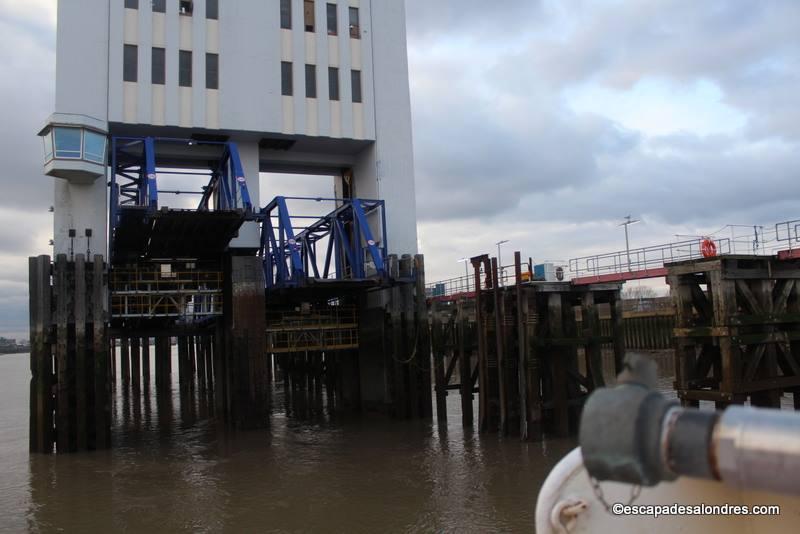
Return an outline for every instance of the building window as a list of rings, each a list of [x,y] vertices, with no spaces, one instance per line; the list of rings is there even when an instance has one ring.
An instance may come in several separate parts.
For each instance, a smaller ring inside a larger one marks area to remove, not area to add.
[[[166,13],[166,0],[152,0],[152,12]]]
[[[152,60],[151,83],[161,85],[165,84],[166,69],[165,66],[165,49],[154,47],[152,50]]]
[[[338,23],[337,8],[336,4],[328,3],[327,6],[327,25],[328,35],[334,36],[338,35]]]
[[[317,98],[316,70],[316,65],[306,65],[305,68],[306,94],[306,98]]]
[[[206,19],[217,20],[219,19],[219,0],[206,0]]]
[[[352,70],[351,73],[352,95],[352,102],[357,103],[362,103],[362,90],[361,71],[356,70]]]
[[[218,0],[206,0],[206,19],[218,20],[219,13],[218,12],[219,8],[218,7]]]
[[[284,96],[293,96],[293,71],[291,62],[281,62],[281,72],[282,94]]]
[[[280,7],[280,21],[282,29],[292,29],[292,24],[291,19],[292,17],[291,0],[281,0]]]
[[[125,44],[124,47],[123,70],[123,78],[125,82],[138,82],[138,49],[136,45],[131,45]]]
[[[179,86],[184,87],[192,87],[192,52],[181,50],[179,53]]]
[[[215,90],[219,88],[219,58],[218,54],[210,53],[206,53],[206,89],[215,89]]]
[[[180,0],[179,7],[179,14],[184,15],[191,16],[193,12],[193,0]]]
[[[85,160],[100,164],[104,164],[106,160],[106,136],[89,130],[84,130],[84,143],[83,156]]]
[[[138,9],[138,0],[125,0],[124,5],[125,8],[132,9]]]
[[[58,126],[51,129],[43,136],[45,151],[45,162],[55,159],[83,159],[90,162],[101,164],[106,163],[106,150],[107,140],[105,135],[97,132],[76,127],[64,127]]]
[[[304,0],[304,23],[306,32],[315,32],[315,25],[314,0]]]
[[[329,99],[333,101],[340,101],[340,94],[339,89],[340,85],[339,80],[339,69],[334,67],[329,67],[328,71],[329,91]]]
[[[360,34],[359,9],[354,7],[349,7],[349,29],[351,38],[360,39]]]
[[[80,159],[82,150],[82,130],[79,128],[73,128],[58,127],[54,129],[55,158],[74,159]]]

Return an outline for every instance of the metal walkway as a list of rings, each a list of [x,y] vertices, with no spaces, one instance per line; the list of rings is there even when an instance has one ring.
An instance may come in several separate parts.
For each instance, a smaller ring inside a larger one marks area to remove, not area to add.
[[[702,238],[672,243],[576,258],[569,261],[569,269],[573,275],[572,284],[579,285],[596,283],[617,282],[662,277],[667,275],[666,264],[688,260],[702,258]],[[719,255],[732,253],[730,240],[726,238],[714,240]]]

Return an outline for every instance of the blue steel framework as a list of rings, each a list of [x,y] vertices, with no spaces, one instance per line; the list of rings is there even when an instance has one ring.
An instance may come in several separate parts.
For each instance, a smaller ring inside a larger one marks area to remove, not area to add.
[[[387,255],[385,205],[383,201],[362,199],[286,197],[278,196],[262,209],[259,216],[262,224],[260,254],[263,260],[267,289],[274,289],[303,286],[311,280],[347,280],[388,279],[386,264]],[[315,216],[291,215],[287,207],[287,200],[322,201],[337,202],[337,208],[321,218]],[[374,235],[368,217],[379,217],[379,235]],[[324,256],[320,265],[317,246],[320,241],[327,238]],[[299,219],[315,219],[308,226],[296,227],[293,222]],[[368,273],[367,266],[370,259],[376,273]]]
[[[253,210],[236,144],[231,142],[203,142],[168,138],[140,137],[111,137],[111,152],[110,251],[114,250],[114,237],[126,214],[135,216],[136,221],[159,216],[159,193],[179,193],[158,189],[158,173],[203,176],[209,179],[201,191],[179,192],[202,195],[195,212],[225,211],[242,213],[242,220],[255,220],[261,224],[261,238],[259,254],[262,259],[268,288],[302,287],[313,280],[388,280],[385,205],[382,200],[334,198],[276,197],[265,207],[257,212]],[[325,216],[291,215],[286,201],[334,202],[337,207]],[[168,152],[159,148],[169,144],[183,146],[197,145],[219,147],[217,158],[190,159],[189,151]],[[327,239],[323,258],[318,255],[318,244]],[[302,226],[295,225],[299,219],[304,221]]]
[[[147,216],[153,216],[158,209],[158,173],[210,176],[209,182],[198,194],[202,195],[197,211],[241,211],[251,215],[253,209],[237,147],[234,142],[202,142],[180,139],[145,137],[111,137],[111,151],[110,238],[112,251],[115,232],[121,221],[121,213],[127,209],[144,210]],[[159,164],[156,146],[167,144],[189,146],[199,145],[221,147],[221,153],[217,160],[211,162],[205,172],[180,170],[193,165],[173,162]]]

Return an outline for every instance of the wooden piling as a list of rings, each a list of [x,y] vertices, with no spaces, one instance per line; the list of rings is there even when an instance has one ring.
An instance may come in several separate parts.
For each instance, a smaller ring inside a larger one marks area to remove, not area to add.
[[[133,391],[137,392],[141,391],[141,361],[140,338],[134,337],[130,339],[129,349],[130,347],[131,369],[131,382]]]
[[[142,338],[141,343],[142,343],[141,348],[142,352],[141,356],[142,366],[142,381],[145,386],[149,385],[151,376],[150,363],[150,336]]]
[[[29,257],[29,281],[30,294],[29,303],[31,344],[30,365],[32,375],[30,383],[31,396],[30,401],[30,430],[29,447],[31,452],[48,453],[53,449],[53,430],[54,426],[52,386],[54,381],[52,370],[53,366],[52,348],[50,334],[52,320],[51,313],[51,269],[50,256]]]
[[[105,273],[106,269],[102,255],[95,255],[93,260],[92,287],[91,293],[94,364],[94,436],[96,449],[106,449],[111,447],[111,378],[109,368],[109,362],[107,320],[105,309],[106,293]]]
[[[454,325],[456,329],[456,346],[461,386],[460,392],[461,394],[462,426],[467,427],[472,427],[474,423],[473,400],[474,396],[473,392],[474,388],[473,370],[471,364],[471,355],[472,351],[468,348],[467,339],[469,328],[469,322],[464,308],[465,304],[463,299],[460,298],[456,304],[456,319]]]
[[[439,315],[436,302],[434,301],[431,306],[431,322],[432,340],[435,382],[437,414],[437,420],[441,423],[447,421],[447,409],[446,405],[447,391],[447,385],[445,381],[444,361],[446,357],[447,344],[441,323],[441,319]]]
[[[70,357],[68,339],[68,330],[70,303],[66,255],[61,254],[56,257],[54,281],[57,289],[56,298],[56,333],[57,337],[56,354],[57,382],[56,411],[57,446],[58,452],[69,452],[75,450],[74,437],[70,396],[72,391],[71,384],[74,377],[74,360]]]
[[[125,337],[120,339],[120,361],[121,379],[123,387],[127,388],[130,383],[131,370],[130,361],[129,339]]]
[[[418,383],[419,397],[417,401],[420,407],[419,416],[424,417],[432,417],[431,356],[431,348],[429,314],[425,290],[425,264],[423,255],[417,253],[414,257],[415,291],[414,296],[416,303],[415,331],[417,332],[417,344],[416,351],[418,364],[415,368],[416,374],[415,379]]]
[[[509,429],[508,425],[509,411],[507,389],[507,366],[505,353],[504,310],[504,301],[498,275],[498,267],[497,258],[492,258],[491,263],[492,269],[493,289],[492,296],[494,301],[493,305],[494,311],[494,330],[498,387],[497,393],[499,408],[499,427],[500,433],[504,435],[508,434]]]
[[[527,300],[524,296],[522,281],[521,252],[516,251],[514,264],[515,268],[516,311],[518,378],[519,432],[522,440],[528,440],[528,424],[529,420],[528,409],[528,367],[527,363],[528,355],[528,340],[525,325],[527,318]]]
[[[77,401],[76,409],[77,428],[76,445],[78,450],[86,450],[88,446],[88,437],[87,433],[88,421],[88,397],[87,377],[88,369],[86,339],[86,266],[83,254],[77,254],[74,261],[74,295],[75,355],[75,390]]]

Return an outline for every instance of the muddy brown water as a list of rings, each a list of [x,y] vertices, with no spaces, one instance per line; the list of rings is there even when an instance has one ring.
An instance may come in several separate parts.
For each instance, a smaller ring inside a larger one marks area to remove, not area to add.
[[[0,355],[0,531],[5,532],[358,532],[533,532],[536,495],[550,469],[576,444],[572,439],[527,443],[461,428],[460,397],[449,394],[447,426],[433,421],[398,421],[377,417],[332,417],[324,408],[289,401],[279,386],[275,388],[269,429],[232,435],[219,429],[205,402],[196,398],[182,402],[175,382],[171,399],[157,400],[152,387],[141,396],[125,395],[118,386],[114,397],[113,451],[56,456],[28,454],[28,407],[29,355]],[[659,358],[665,376],[660,387],[670,390],[669,359]]]

